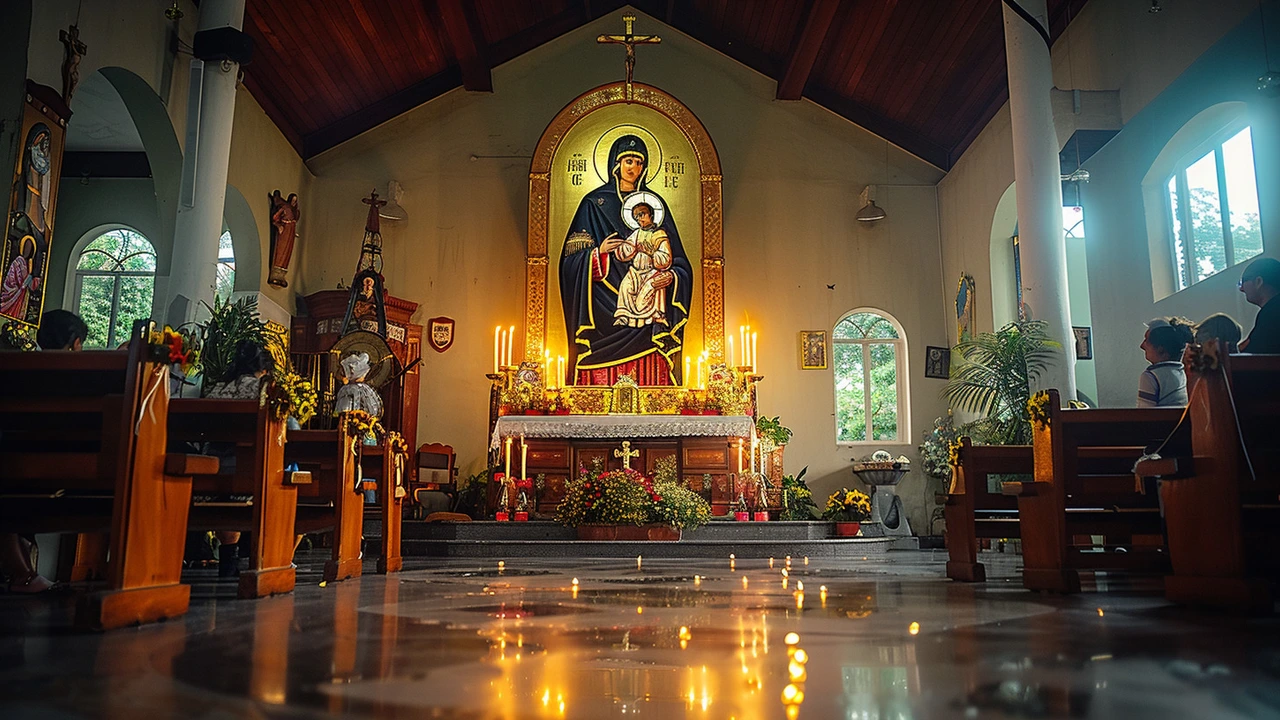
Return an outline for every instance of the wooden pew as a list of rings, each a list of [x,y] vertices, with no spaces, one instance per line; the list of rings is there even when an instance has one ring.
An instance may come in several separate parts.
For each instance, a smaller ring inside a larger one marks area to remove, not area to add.
[[[1162,535],[1157,495],[1138,491],[1132,469],[1148,444],[1160,442],[1173,432],[1185,410],[1181,408],[1061,410],[1058,392],[1050,390],[1047,426],[1034,429],[1034,481],[1004,484],[1003,493],[1017,497],[1024,564],[1024,586],[1029,589],[1058,592],[1079,592],[1080,586],[1079,570],[1130,570],[1167,571],[1168,558],[1162,547],[1142,541]],[[1165,450],[1170,451],[1189,445],[1189,433],[1185,422]],[[1093,546],[1086,538],[1097,534],[1107,538],[1101,549]]]
[[[84,628],[109,629],[183,615],[189,607],[190,587],[179,583],[193,473],[217,472],[216,458],[167,452],[168,367],[148,361],[143,327],[136,327],[128,351],[0,353],[0,459],[0,530],[7,532],[108,532],[109,559],[106,565],[106,590],[81,597],[76,610],[75,623]]]
[[[1028,445],[974,445],[968,436],[961,438],[958,462],[952,467],[953,481],[945,503],[946,541],[949,559],[946,569],[948,578],[960,581],[985,582],[985,567],[977,561],[979,538],[1020,538],[1017,499],[989,491],[988,476],[1000,474],[1018,474],[1031,475],[1033,471],[1032,447]]]
[[[360,576],[362,572],[361,551],[364,500],[356,481],[356,455],[353,451],[354,438],[347,431],[346,422],[339,418],[337,430],[289,430],[284,462],[297,464],[301,470],[310,472],[312,482],[300,490],[297,527],[298,533],[309,533],[329,530],[333,532],[332,557],[324,566],[325,581],[336,581]]]
[[[1280,573],[1276,549],[1280,534],[1280,437],[1280,355],[1230,355],[1223,360],[1221,367],[1190,375],[1190,419],[1193,460],[1174,459],[1171,470],[1157,473],[1165,476],[1162,486],[1173,572],[1166,580],[1166,596],[1173,602],[1223,606],[1237,609],[1271,611],[1275,602],[1274,583]],[[1254,471],[1251,475],[1241,445],[1242,436]]]
[[[403,560],[401,553],[401,535],[404,503],[408,493],[409,480],[408,455],[400,455],[399,466],[388,438],[380,446],[364,446],[362,450],[362,465],[366,477],[375,476],[377,480],[378,513],[381,519],[382,533],[382,550],[377,560],[376,571],[380,574],[396,572],[403,568]],[[397,488],[403,493],[398,495]]]
[[[292,567],[298,492],[291,476],[284,472],[284,421],[274,417],[269,407],[264,407],[256,400],[198,399],[175,399],[170,402],[169,430],[173,440],[195,443],[226,443],[234,445],[236,460],[234,474],[198,474],[193,481],[196,495],[252,495],[252,504],[213,503],[193,505],[190,524],[193,529],[250,532],[249,569],[240,574],[238,594],[242,598],[254,598],[293,591],[297,575]]]

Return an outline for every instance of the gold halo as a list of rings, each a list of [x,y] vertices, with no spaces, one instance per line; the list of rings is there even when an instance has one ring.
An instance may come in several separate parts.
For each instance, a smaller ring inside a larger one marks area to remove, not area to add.
[[[597,175],[602,183],[608,183],[611,178],[611,169],[608,165],[609,159],[609,152],[615,140],[623,135],[632,134],[637,135],[646,143],[648,154],[645,182],[646,186],[650,184],[662,168],[662,156],[661,145],[654,134],[642,127],[632,124],[621,124],[606,130],[597,141],[594,151],[594,165]]]
[[[330,352],[336,355],[337,359],[331,366],[335,386],[340,386],[343,382],[340,372],[340,361],[348,355],[358,352],[368,353],[371,368],[364,381],[376,389],[392,377],[398,369],[398,364],[386,340],[381,336],[370,331],[358,330],[344,335],[336,341]]]
[[[662,202],[656,194],[648,191],[643,191],[630,194],[623,203],[622,216],[623,222],[633,231],[639,229],[639,225],[632,215],[635,206],[642,202],[651,206],[653,210],[653,223],[655,228],[660,227],[665,217],[666,211]]]

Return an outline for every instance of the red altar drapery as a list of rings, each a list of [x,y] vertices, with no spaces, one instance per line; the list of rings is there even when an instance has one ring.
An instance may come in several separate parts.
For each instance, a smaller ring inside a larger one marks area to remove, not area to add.
[[[578,371],[575,384],[581,386],[612,386],[621,375],[631,375],[639,386],[664,386],[673,384],[670,375],[670,366],[661,354],[654,352],[636,360],[605,368]]]

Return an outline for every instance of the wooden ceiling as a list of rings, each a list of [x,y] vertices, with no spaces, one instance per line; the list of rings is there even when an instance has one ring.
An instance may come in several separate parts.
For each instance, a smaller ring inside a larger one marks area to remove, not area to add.
[[[1008,97],[1000,0],[582,0],[315,0],[306,11],[296,0],[248,0],[244,29],[256,42],[255,59],[246,69],[246,85],[300,154],[307,159],[454,88],[491,91],[490,68],[629,4],[777,81],[779,99],[808,98],[947,171]],[[1087,0],[1048,0],[1051,38],[1056,38]],[[640,24],[640,32],[662,31]]]

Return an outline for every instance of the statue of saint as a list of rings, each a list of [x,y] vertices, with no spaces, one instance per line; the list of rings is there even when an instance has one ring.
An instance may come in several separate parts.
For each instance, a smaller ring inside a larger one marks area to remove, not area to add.
[[[681,385],[683,331],[688,318],[693,289],[693,273],[670,210],[659,193],[646,187],[645,174],[650,156],[642,138],[628,133],[613,142],[609,154],[610,180],[584,196],[570,225],[559,265],[561,296],[569,344],[570,381],[576,385],[613,385],[621,375],[631,375],[639,385]]]
[[[369,354],[362,352],[348,354],[340,362],[346,382],[336,393],[334,411],[338,413],[351,410],[361,410],[376,418],[382,417],[383,403],[376,390],[364,382],[371,368]]]
[[[300,214],[297,193],[291,193],[287,198],[283,198],[279,190],[275,190],[269,198],[271,203],[271,233],[272,257],[268,283],[276,287],[284,288],[288,286],[285,276],[288,268],[295,242],[297,225]]]

